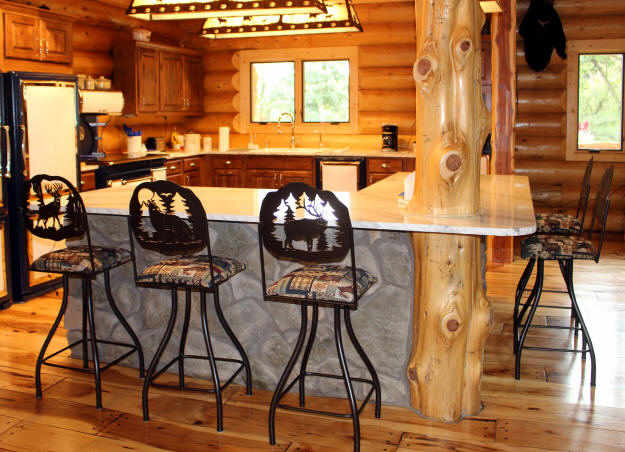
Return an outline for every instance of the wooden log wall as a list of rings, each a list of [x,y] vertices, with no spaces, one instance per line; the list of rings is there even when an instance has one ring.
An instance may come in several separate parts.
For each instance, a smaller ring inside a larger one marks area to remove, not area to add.
[[[565,161],[566,132],[566,62],[554,53],[550,64],[544,72],[536,73],[529,68],[525,60],[522,42],[519,37],[517,48],[517,107],[515,157],[515,174],[529,175],[536,212],[559,210],[575,214],[585,162]],[[567,40],[625,38],[625,0],[555,0],[554,5],[561,18]],[[625,222],[625,163],[615,163],[615,177],[607,228],[611,232],[623,233]],[[596,163],[593,172],[593,198],[600,178],[608,163]],[[517,8],[519,24],[529,5],[529,0],[518,0]],[[588,212],[592,212],[592,202]]]
[[[381,145],[381,127],[385,122],[399,125],[400,146],[407,149],[414,136],[415,106],[415,90],[412,75],[412,66],[415,60],[415,23],[414,2],[366,3],[354,5],[365,32],[336,35],[306,35],[298,36],[207,41],[204,62],[205,116],[188,124],[192,129],[200,133],[213,136],[213,144],[217,146],[217,131],[220,126],[232,127],[230,142],[233,147],[246,146],[250,136],[238,133],[239,90],[240,86],[238,50],[246,49],[266,49],[345,46],[355,45],[359,47],[359,120],[357,135],[335,134],[324,134],[322,138],[324,146],[337,147],[349,145],[363,149],[379,149]],[[288,146],[288,134],[257,134],[256,143],[262,146]],[[297,146],[319,146],[319,134],[297,134]]]

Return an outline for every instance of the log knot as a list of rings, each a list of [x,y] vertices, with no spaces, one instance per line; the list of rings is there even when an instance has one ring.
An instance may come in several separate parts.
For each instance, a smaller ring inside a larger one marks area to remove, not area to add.
[[[453,63],[455,71],[459,72],[464,69],[474,52],[474,47],[473,40],[469,31],[466,27],[462,27],[455,32],[451,44],[451,50]]]
[[[424,93],[431,93],[435,84],[439,81],[440,76],[438,68],[438,59],[436,56],[436,47],[434,42],[428,40],[423,45],[416,61],[413,67],[413,77],[416,83]]]

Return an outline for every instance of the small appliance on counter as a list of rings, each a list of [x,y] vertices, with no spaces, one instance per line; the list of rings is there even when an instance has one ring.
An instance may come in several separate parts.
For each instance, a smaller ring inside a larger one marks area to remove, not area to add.
[[[124,100],[122,92],[118,91],[87,91],[79,90],[80,106],[80,116],[78,128],[78,143],[79,157],[81,161],[97,160],[103,158],[107,155],[103,152],[101,142],[103,129],[107,124],[111,116],[116,116],[121,114],[124,104]]]
[[[384,124],[382,127],[382,151],[398,151],[398,126],[391,124]]]

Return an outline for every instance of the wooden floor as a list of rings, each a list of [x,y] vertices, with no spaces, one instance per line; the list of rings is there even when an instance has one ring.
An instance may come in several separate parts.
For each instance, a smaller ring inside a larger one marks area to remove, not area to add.
[[[589,262],[577,265],[575,275],[577,293],[597,351],[598,377],[596,390],[591,390],[588,379],[589,361],[585,367],[579,355],[528,351],[524,353],[522,379],[517,382],[512,377],[513,363],[511,327],[512,295],[524,264],[523,260],[488,272],[488,285],[494,313],[494,328],[487,345],[483,383],[483,411],[478,415],[453,425],[432,422],[419,417],[407,408],[383,406],[382,420],[375,419],[369,406],[361,415],[362,451],[395,451],[448,450],[470,451],[555,450],[625,450],[625,260],[620,243],[612,245],[600,264]],[[253,396],[246,396],[240,387],[228,388],[225,397],[225,432],[217,433],[215,429],[215,405],[208,395],[154,389],[151,394],[151,422],[143,423],[140,409],[140,381],[135,370],[117,366],[104,373],[103,398],[105,409],[96,411],[91,376],[44,366],[44,399],[38,402],[34,396],[34,363],[43,339],[57,312],[60,300],[54,295],[14,306],[0,314],[0,449],[17,451],[212,450],[240,451],[247,450],[316,451],[352,450],[352,422],[281,411],[277,419],[277,446],[269,447],[267,439],[267,408],[272,393],[256,390]],[[567,331],[534,329],[528,342],[560,346],[573,344],[574,340]],[[550,309],[538,313],[535,321],[557,325],[569,324],[569,311]],[[560,289],[562,283],[557,267],[548,263],[545,288]],[[315,399],[312,407],[346,408],[343,400]],[[567,304],[566,295],[545,293],[544,303]],[[59,348],[65,344],[62,334],[53,340],[52,347]]]

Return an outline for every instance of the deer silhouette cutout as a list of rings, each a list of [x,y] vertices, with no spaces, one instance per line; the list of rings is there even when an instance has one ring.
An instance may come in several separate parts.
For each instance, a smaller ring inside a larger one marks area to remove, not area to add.
[[[289,215],[285,220],[285,232],[286,238],[284,244],[285,248],[294,249],[293,244],[294,241],[305,241],[309,252],[313,250],[313,241],[320,238],[325,232],[327,225],[327,220],[323,218],[323,213],[318,211],[313,203],[306,203],[302,196],[296,203],[296,208],[302,208],[314,218],[307,218],[296,220]],[[321,205],[324,206],[327,202],[322,202]]]
[[[174,214],[172,206],[174,194],[161,194],[161,196],[168,212],[169,213],[163,213],[153,198],[146,201],[142,204],[148,208],[150,221],[156,232],[157,237],[161,240],[172,242],[183,242],[193,240],[193,231],[185,221]]]
[[[39,206],[35,227],[42,227],[45,229],[51,228],[62,227],[59,217],[61,206],[61,200],[63,185],[60,183],[55,183],[51,184],[47,184],[45,187],[46,192],[53,197],[53,201],[44,204],[44,198],[40,186],[36,193],[38,198]],[[52,219],[52,225],[48,226],[49,219]]]

